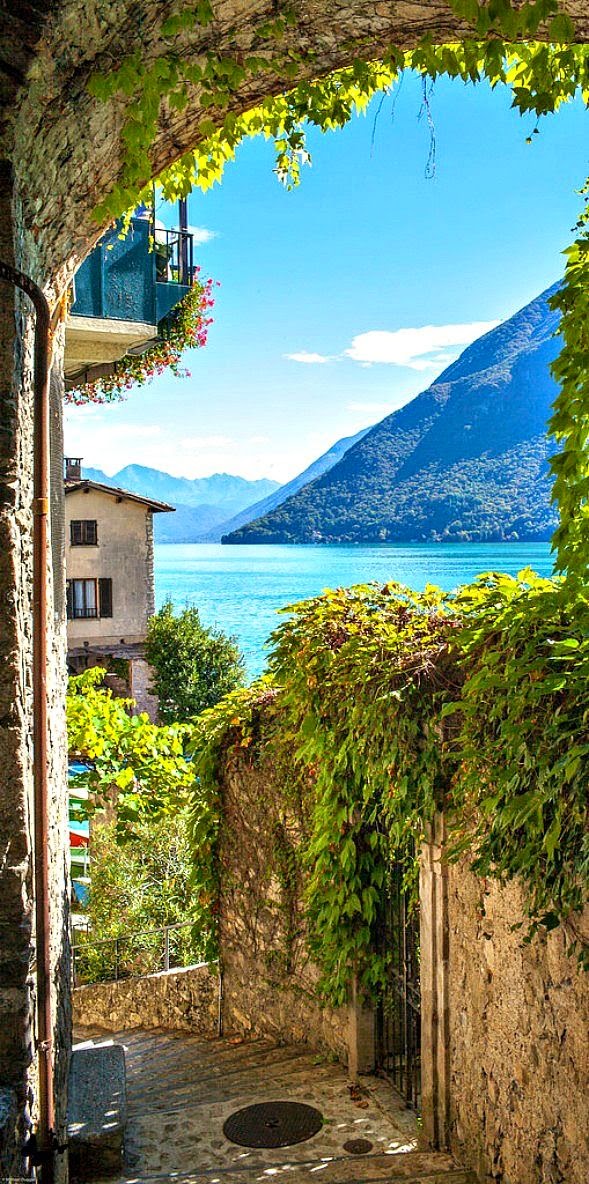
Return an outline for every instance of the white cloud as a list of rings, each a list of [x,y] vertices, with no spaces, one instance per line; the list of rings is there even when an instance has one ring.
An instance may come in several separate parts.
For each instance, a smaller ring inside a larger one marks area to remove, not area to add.
[[[287,359],[298,363],[309,364],[324,364],[332,360],[329,356],[322,355],[318,353],[303,351],[282,355]]]
[[[361,365],[384,364],[423,370],[442,365],[453,359],[455,353],[444,352],[449,347],[464,347],[500,323],[495,321],[477,322],[402,329],[394,331],[374,330],[354,336],[350,347],[344,351],[345,355]]]
[[[211,241],[218,236],[218,232],[204,227],[199,227],[190,225],[188,228],[189,232],[193,235],[194,243],[197,245],[204,245]]]

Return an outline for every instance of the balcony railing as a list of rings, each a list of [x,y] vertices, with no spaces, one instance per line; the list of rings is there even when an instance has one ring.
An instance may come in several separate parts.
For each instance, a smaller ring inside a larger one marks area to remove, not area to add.
[[[126,236],[119,238],[120,227],[116,226],[103,237],[78,270],[74,283],[74,300],[71,310],[71,316],[104,320],[120,320],[150,325],[159,324],[190,289],[194,273],[194,240],[191,231],[155,229],[149,219],[133,218]]]
[[[194,242],[192,233],[181,229],[163,230],[158,228],[155,232],[155,243],[156,283],[175,283],[188,287],[192,284],[194,273]]]

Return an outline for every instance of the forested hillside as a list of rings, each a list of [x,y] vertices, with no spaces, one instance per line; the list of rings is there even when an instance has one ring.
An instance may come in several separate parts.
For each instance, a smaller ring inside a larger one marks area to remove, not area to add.
[[[551,505],[548,458],[555,448],[546,436],[546,424],[557,389],[548,367],[558,351],[558,315],[547,307],[552,287],[507,321],[472,344],[426,391],[373,427],[329,472],[307,485],[272,512],[222,539],[232,543],[277,543],[395,541],[484,541],[549,539],[556,517]]]

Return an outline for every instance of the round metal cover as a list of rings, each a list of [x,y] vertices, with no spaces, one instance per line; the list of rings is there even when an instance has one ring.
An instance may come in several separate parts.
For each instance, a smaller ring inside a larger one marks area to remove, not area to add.
[[[233,1114],[225,1121],[223,1132],[226,1138],[241,1146],[257,1148],[273,1148],[290,1146],[307,1140],[316,1135],[323,1125],[323,1118],[318,1110],[306,1104],[280,1101],[249,1105]]]
[[[346,1141],[343,1145],[344,1150],[353,1155],[364,1155],[369,1153],[373,1148],[372,1142],[366,1139],[359,1138]]]

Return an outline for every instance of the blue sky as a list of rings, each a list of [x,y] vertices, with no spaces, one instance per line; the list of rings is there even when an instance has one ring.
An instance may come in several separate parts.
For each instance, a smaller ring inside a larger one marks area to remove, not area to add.
[[[385,98],[375,127],[377,100],[342,132],[309,135],[313,162],[296,190],[286,193],[273,174],[272,144],[262,141],[247,142],[227,169],[222,185],[190,197],[189,221],[201,230],[199,256],[203,273],[220,281],[207,348],[185,355],[191,378],[159,377],[117,407],[69,409],[66,422],[66,450],[111,473],[127,463],[142,463],[192,478],[220,471],[287,481],[335,441],[377,421],[425,388],[467,342],[535,297],[562,273],[562,257],[581,205],[577,190],[588,173],[587,115],[579,101],[544,122],[530,145],[524,141],[534,125],[511,110],[508,92],[438,80],[430,101],[436,129],[436,176],[425,179],[430,137],[424,119],[418,120],[422,93],[418,78],[406,76],[392,112],[392,97]]]

